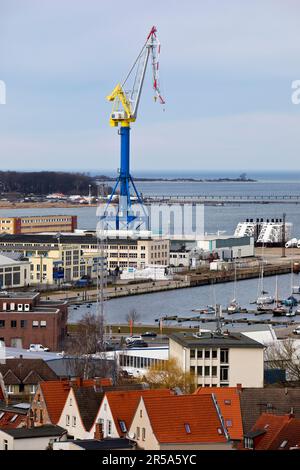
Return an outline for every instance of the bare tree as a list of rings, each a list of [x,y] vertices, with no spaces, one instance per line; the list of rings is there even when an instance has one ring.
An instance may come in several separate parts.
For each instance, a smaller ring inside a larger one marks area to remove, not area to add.
[[[97,376],[105,377],[108,376],[113,377],[115,382],[117,379],[117,361],[115,357],[113,360],[107,360],[105,352],[105,335],[103,321],[102,317],[92,313],[87,313],[82,317],[77,326],[77,330],[70,340],[67,349],[67,353],[72,356],[69,359],[70,368],[76,372],[76,376],[81,377],[85,379]]]
[[[265,355],[265,360],[269,368],[273,369],[276,368],[281,368],[286,370],[287,376],[289,380],[300,381],[300,348],[295,340],[291,338],[286,339],[281,341],[278,341],[267,348]]]
[[[127,313],[125,318],[126,318],[127,323],[131,323],[133,327],[134,325],[140,318],[140,314],[133,308]]]

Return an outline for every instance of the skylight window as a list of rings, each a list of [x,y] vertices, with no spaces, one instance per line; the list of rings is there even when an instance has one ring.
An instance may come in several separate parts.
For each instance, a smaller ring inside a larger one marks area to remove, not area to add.
[[[286,447],[286,446],[288,442],[289,441],[285,440],[280,444],[280,447],[281,449]]]
[[[120,422],[119,420],[119,424],[122,432],[125,432],[123,433],[127,432],[127,428],[125,423],[122,419]]]
[[[13,422],[17,419],[18,415],[16,414],[11,418],[10,422]]]
[[[184,424],[186,433],[189,434],[191,433],[190,425],[187,423]]]
[[[4,412],[0,412],[0,420],[4,415],[5,413]]]
[[[232,427],[232,420],[230,419],[228,420],[226,420],[226,426],[228,427]]]
[[[229,399],[225,399],[224,402],[225,405],[231,405],[231,400]]]

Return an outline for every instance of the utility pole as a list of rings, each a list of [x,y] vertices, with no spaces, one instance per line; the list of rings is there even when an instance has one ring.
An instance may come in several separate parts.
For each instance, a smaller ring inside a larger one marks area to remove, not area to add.
[[[285,249],[286,237],[286,213],[283,213],[282,226],[282,258],[286,257]]]

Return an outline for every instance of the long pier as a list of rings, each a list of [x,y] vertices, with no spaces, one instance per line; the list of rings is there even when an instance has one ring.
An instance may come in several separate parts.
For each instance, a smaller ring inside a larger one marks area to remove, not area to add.
[[[180,204],[189,204],[193,203],[217,205],[230,204],[275,204],[300,204],[300,195],[282,195],[270,194],[252,195],[248,194],[240,195],[218,195],[196,194],[194,195],[170,195],[148,196],[144,195],[143,198],[145,204],[157,203]]]

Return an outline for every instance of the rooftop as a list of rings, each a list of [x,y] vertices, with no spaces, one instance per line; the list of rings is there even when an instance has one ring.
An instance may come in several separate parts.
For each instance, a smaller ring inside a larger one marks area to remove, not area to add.
[[[22,428],[12,429],[0,428],[1,431],[5,432],[11,436],[15,439],[37,438],[38,437],[53,437],[60,436],[68,432],[60,426],[52,425],[45,425],[37,427],[29,428]]]
[[[201,387],[196,390],[195,394],[200,395],[205,395],[210,394],[215,396],[221,411],[221,413],[224,419],[224,423],[230,436],[232,440],[243,440],[243,429],[241,412],[240,401],[240,397],[239,392],[237,387],[216,387],[212,388],[206,387]]]
[[[260,343],[240,333],[231,333],[233,332],[219,334],[211,332],[209,333],[201,333],[201,335],[195,334],[188,332],[177,332],[179,333],[174,333],[169,336],[170,339],[180,344],[184,347],[190,348],[205,347],[218,347],[241,348],[263,348],[264,346]]]
[[[135,447],[135,442],[130,440],[126,438],[116,438],[112,439],[108,438],[109,439],[104,439],[100,441],[92,439],[84,440],[80,440],[72,441],[74,440],[65,441],[63,442],[68,442],[73,443],[77,446],[85,450],[102,450],[125,449],[131,449]]]
[[[226,443],[227,441],[214,403],[211,395],[179,395],[177,396],[172,396],[155,398],[151,397],[141,397],[144,403],[148,414],[153,432],[159,443],[176,443]]]

